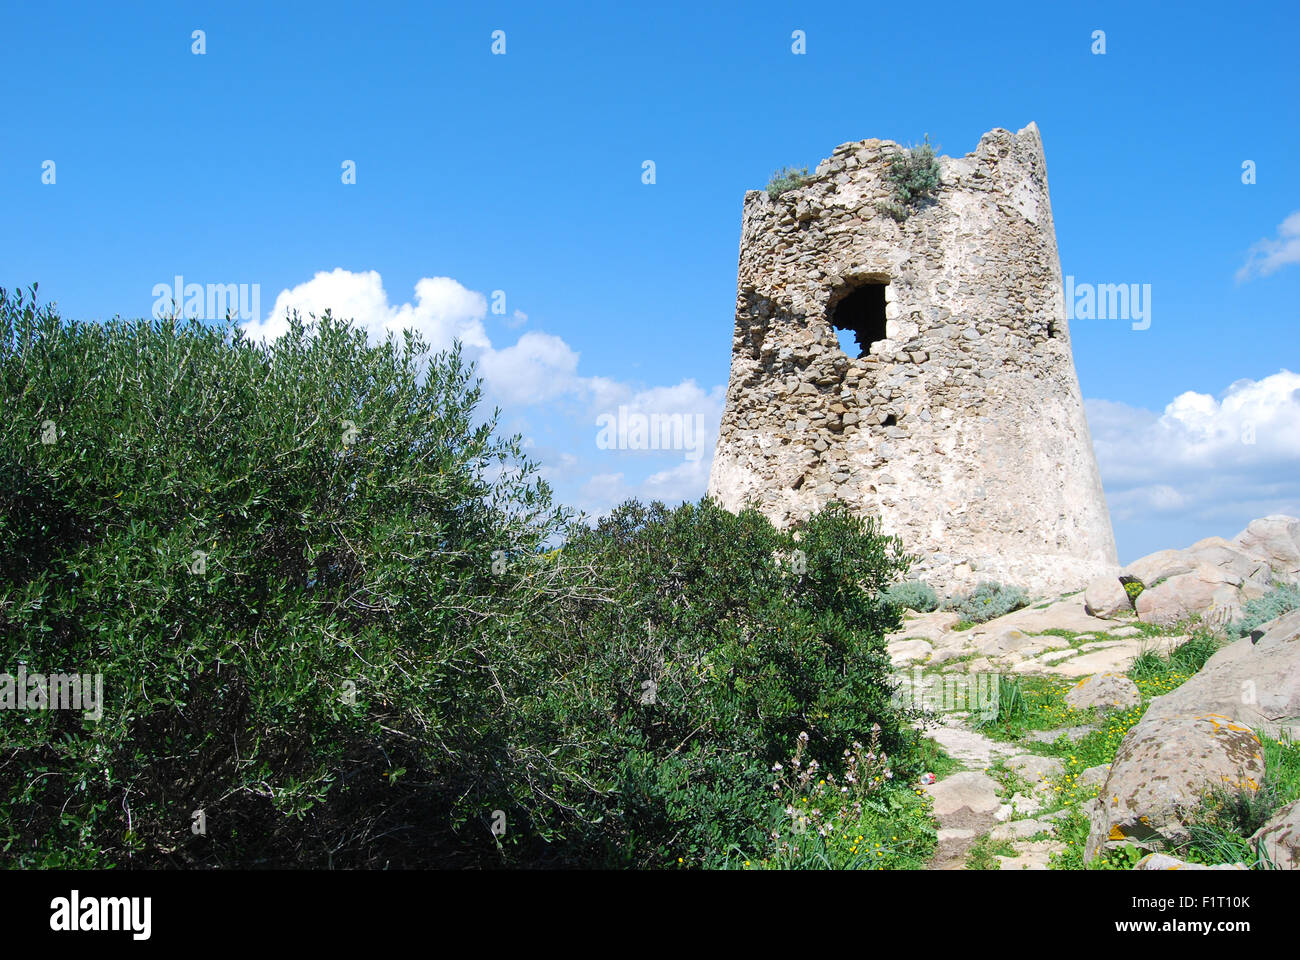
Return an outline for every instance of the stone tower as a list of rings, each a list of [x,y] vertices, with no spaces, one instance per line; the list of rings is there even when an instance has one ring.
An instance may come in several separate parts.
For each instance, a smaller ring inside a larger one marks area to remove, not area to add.
[[[1014,134],[999,128],[984,134],[974,152],[962,158],[940,157],[941,185],[933,201],[899,222],[877,208],[894,197],[887,171],[898,144],[873,139],[839,146],[804,186],[772,199],[762,190],[745,194],[730,382],[709,485],[709,494],[732,511],[751,503],[783,526],[836,499],[863,515],[878,515],[885,532],[900,535],[908,551],[921,557],[911,574],[949,592],[988,579],[1041,591],[1076,588],[1118,568],[1113,535],[1073,363],[1042,145],[1036,124]]]

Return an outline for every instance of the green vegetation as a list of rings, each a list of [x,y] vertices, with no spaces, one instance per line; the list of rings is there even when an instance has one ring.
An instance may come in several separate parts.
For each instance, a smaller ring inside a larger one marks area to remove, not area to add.
[[[946,608],[962,615],[964,621],[975,623],[982,623],[1014,611],[1027,605],[1030,599],[1026,591],[1019,587],[1007,586],[994,582],[981,582],[971,593],[953,598],[949,602]]]
[[[1046,730],[1066,725],[1086,723],[1094,718],[1091,711],[1080,712],[1070,709],[1065,702],[1065,696],[1073,684],[1063,679],[1028,675],[1011,677],[999,676],[998,708],[996,717],[981,717],[973,714],[968,722],[990,738],[1021,742],[1029,731]]]
[[[770,198],[775,199],[787,192],[801,187],[809,181],[809,174],[806,166],[801,168],[782,167],[773,174],[766,187],[767,192]]]
[[[1145,589],[1141,581],[1136,580],[1132,580],[1124,583],[1125,591],[1131,604],[1135,605],[1138,597]]]
[[[1186,820],[1190,838],[1169,852],[1191,862],[1213,865],[1242,862],[1252,869],[1275,869],[1276,865],[1270,862],[1265,851],[1257,849],[1248,839],[1282,807],[1300,798],[1300,747],[1288,740],[1279,741],[1258,731],[1268,777],[1258,790],[1217,788],[1199,804]]]
[[[1151,649],[1143,650],[1133,662],[1128,673],[1145,695],[1157,696],[1174,688],[1198,671],[1223,644],[1213,634],[1205,630],[1196,630],[1189,639],[1170,651],[1164,653]]]
[[[1150,650],[1141,653],[1127,672],[1143,696],[1140,706],[1106,715],[1103,726],[1073,742],[1063,736],[1051,745],[1051,751],[1061,757],[1066,769],[1053,788],[1056,797],[1070,811],[1058,821],[1057,837],[1066,843],[1066,850],[1052,858],[1053,869],[1131,869],[1146,852],[1132,845],[1106,852],[1085,865],[1082,857],[1090,826],[1080,804],[1095,798],[1099,788],[1082,789],[1076,781],[1085,768],[1112,762],[1122,740],[1143,715],[1151,699],[1173,690],[1202,667],[1223,643],[1206,630],[1198,630],[1186,641],[1165,654]],[[1261,859],[1247,839],[1276,809],[1300,797],[1300,747],[1288,741],[1278,741],[1259,732],[1268,780],[1260,791],[1216,790],[1188,816],[1189,841],[1166,851],[1187,861],[1208,864],[1243,862],[1254,868],[1266,869],[1272,866]]]
[[[931,612],[937,609],[939,605],[939,597],[935,590],[926,583],[919,581],[906,581],[891,586],[885,593],[886,599],[903,608],[921,612]]]
[[[929,143],[928,133],[922,144],[910,146],[899,151],[891,157],[888,173],[893,189],[893,199],[877,204],[880,210],[900,222],[934,199],[941,185],[940,167],[934,147]]]
[[[1282,585],[1257,598],[1247,601],[1243,606],[1243,617],[1231,625],[1229,632],[1239,636],[1245,636],[1272,620],[1300,607],[1300,586]]]
[[[907,571],[901,543],[834,506],[793,531],[779,531],[754,510],[733,515],[706,500],[674,509],[628,502],[592,528],[557,507],[515,438],[500,439],[478,409],[481,393],[457,351],[431,355],[415,335],[370,347],[361,331],[326,315],[268,344],[249,342],[237,329],[174,321],[78,325],[37,304],[32,295],[0,293],[0,382],[7,408],[0,425],[0,664],[104,676],[102,720],[72,710],[0,711],[0,864],[23,867],[131,867],[710,866],[733,862],[737,850],[781,863],[769,833],[790,799],[773,795],[772,768],[799,741],[803,760],[847,778],[845,748],[863,741],[892,775],[853,801],[862,843],[842,865],[919,863],[927,854],[928,812],[906,782],[936,757],[894,704],[884,634],[899,628],[898,608],[880,595]],[[207,833],[190,829],[202,809]]]
[[[880,732],[873,729],[868,745],[857,742],[843,752],[840,777],[804,755],[808,737],[801,735],[789,764],[774,764],[774,794],[783,802],[776,814],[768,843],[761,855],[748,855],[739,847],[734,848],[726,865],[754,869],[920,869],[932,858],[938,840],[928,796],[897,781],[888,755],[881,749]]]
[[[1015,850],[1008,841],[993,841],[987,834],[977,839],[967,854],[966,861],[966,868],[972,870],[1000,870],[1000,865],[997,856],[1010,857],[1016,856]]]

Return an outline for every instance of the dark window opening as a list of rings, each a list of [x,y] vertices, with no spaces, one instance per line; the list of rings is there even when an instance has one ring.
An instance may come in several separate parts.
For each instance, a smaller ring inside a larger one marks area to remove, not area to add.
[[[897,426],[897,420],[896,415],[891,413],[887,415],[882,423],[882,426],[886,427]]]
[[[1047,328],[1047,332],[1048,338],[1055,338],[1057,335],[1056,324],[1054,320],[1049,320]]]
[[[831,323],[846,354],[853,357],[865,356],[875,342],[886,339],[885,292],[886,283],[869,283],[858,287],[841,299],[834,308],[831,317]]]

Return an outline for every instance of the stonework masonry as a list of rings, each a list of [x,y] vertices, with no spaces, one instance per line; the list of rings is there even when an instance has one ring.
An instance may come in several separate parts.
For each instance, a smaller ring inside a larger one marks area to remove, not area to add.
[[[1118,568],[1115,545],[1072,357],[1042,144],[1035,124],[1014,133],[998,128],[985,134],[971,155],[939,158],[941,185],[933,201],[899,222],[877,208],[894,198],[888,164],[900,145],[875,139],[839,145],[804,186],[772,199],[762,190],[745,194],[730,382],[709,484],[709,494],[732,511],[751,503],[783,527],[836,499],[863,516],[880,516],[883,532],[900,535],[908,552],[921,557],[911,574],[949,592],[991,579],[1040,591],[1074,589]],[[847,316],[870,317],[873,297],[880,301],[879,329],[864,325],[849,353],[842,351],[833,324]]]

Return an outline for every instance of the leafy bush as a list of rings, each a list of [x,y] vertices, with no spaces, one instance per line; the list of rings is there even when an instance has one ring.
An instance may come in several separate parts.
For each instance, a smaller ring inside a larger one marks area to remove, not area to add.
[[[939,605],[939,598],[935,590],[927,584],[921,581],[906,581],[893,585],[885,592],[886,600],[900,607],[920,612],[930,612],[936,610]]]
[[[760,849],[773,811],[769,770],[802,730],[817,738],[810,755],[828,765],[831,745],[863,740],[878,723],[881,749],[904,761],[916,738],[895,706],[884,634],[899,627],[898,610],[880,594],[907,569],[899,542],[835,506],[793,531],[779,531],[753,510],[734,515],[707,501],[674,509],[626,503],[594,528],[572,524],[512,439],[495,438],[493,419],[478,416],[479,390],[457,350],[431,356],[416,336],[371,347],[362,332],[327,315],[268,344],[189,321],[75,324],[36,304],[0,290],[0,382],[7,408],[0,425],[0,670],[103,674],[103,719],[70,710],[0,711],[0,862],[20,866],[463,866],[494,862],[652,866],[720,863],[730,848]],[[191,830],[201,809],[207,832]]]
[[[526,599],[559,588],[538,551],[565,521],[514,440],[494,439],[491,422],[474,423],[479,394],[457,352],[429,357],[417,337],[368,348],[363,334],[325,315],[311,331],[295,317],[283,339],[260,346],[233,330],[173,321],[89,325],[62,321],[49,307],[38,307],[32,298],[0,292],[0,381],[7,412],[0,424],[0,655],[5,668],[102,674],[104,703],[99,723],[68,710],[4,711],[0,845],[17,865],[361,864],[386,861],[390,834],[433,860],[469,849],[469,861],[490,850],[485,829],[469,845],[453,837],[452,798],[470,811],[530,774],[505,762],[512,746],[497,687],[534,658],[502,643],[526,632]],[[190,830],[197,810],[204,811],[206,835]],[[494,554],[511,562],[494,572]]]
[[[1234,632],[1239,636],[1245,636],[1272,620],[1300,607],[1300,587],[1289,585],[1282,585],[1257,598],[1249,600],[1243,606],[1243,617],[1231,625],[1230,632]]]
[[[1135,605],[1137,598],[1144,590],[1144,586],[1140,580],[1132,580],[1124,583],[1124,588],[1127,596],[1131,604]]]
[[[890,158],[888,176],[893,188],[893,199],[878,204],[879,209],[896,220],[902,221],[911,213],[933,200],[941,184],[940,164],[927,134],[923,143],[900,150]]]
[[[1004,615],[1027,605],[1030,598],[1024,589],[1013,586],[1005,586],[996,582],[981,582],[971,593],[951,599],[947,608],[962,615],[963,620],[975,623],[982,623]]]
[[[770,198],[775,199],[787,192],[801,187],[807,183],[809,178],[807,166],[799,168],[783,167],[775,172],[767,185],[766,190]]]
[[[717,864],[731,847],[758,850],[771,809],[769,770],[804,730],[814,737],[807,751],[824,767],[835,760],[831,746],[861,739],[878,723],[883,747],[892,754],[904,749],[913,735],[903,727],[908,715],[891,706],[892,680],[883,635],[899,626],[898,611],[879,594],[907,565],[899,543],[836,504],[812,518],[796,532],[779,531],[754,510],[733,514],[706,500],[670,510],[661,505],[623,504],[593,529],[573,535],[563,550],[565,563],[603,572],[604,595],[566,603],[558,615],[535,629],[536,641],[561,652],[559,667],[539,694],[538,712],[551,728],[544,741],[576,745],[551,761],[597,787],[579,801],[571,791],[567,801],[581,808],[583,835],[600,838],[612,862],[630,865]]]

